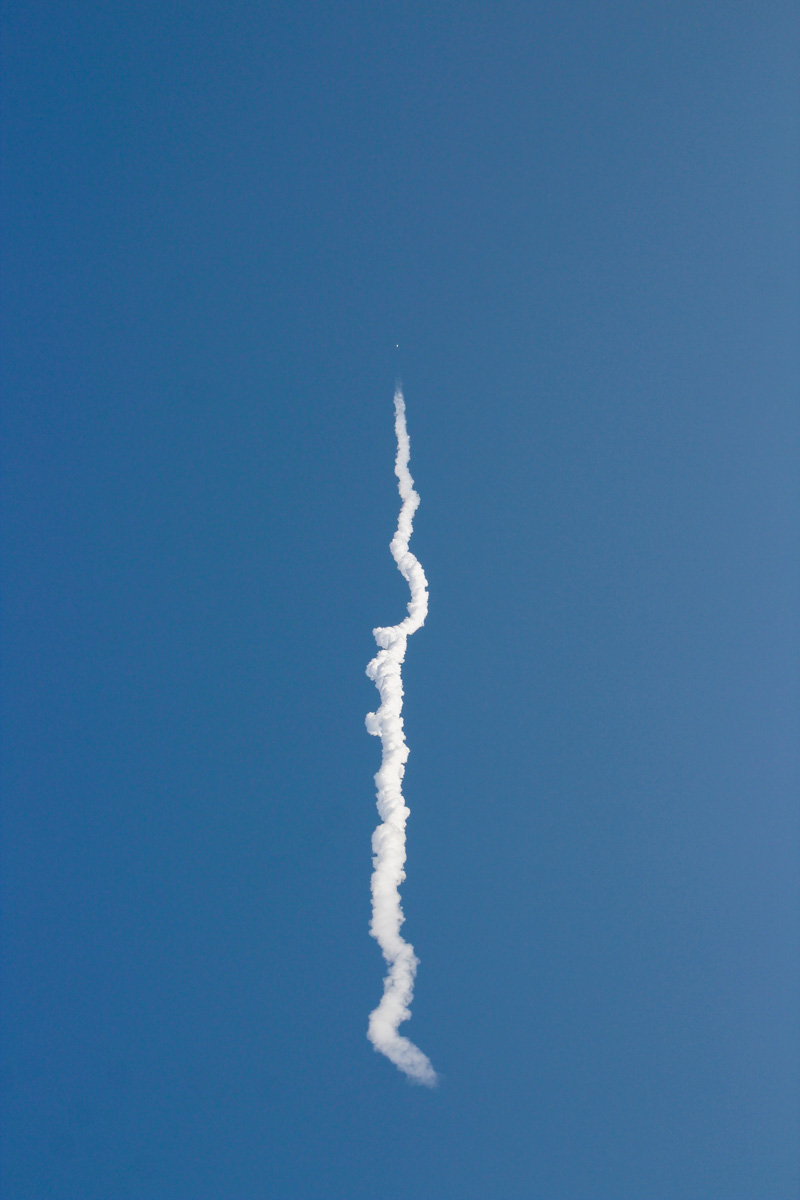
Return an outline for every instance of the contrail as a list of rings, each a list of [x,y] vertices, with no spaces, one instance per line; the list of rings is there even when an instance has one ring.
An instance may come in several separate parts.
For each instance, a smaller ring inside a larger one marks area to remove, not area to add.
[[[405,877],[406,844],[405,827],[409,812],[402,794],[402,781],[409,752],[403,733],[401,664],[404,660],[408,636],[424,624],[428,607],[427,581],[422,567],[409,548],[412,520],[420,501],[409,470],[410,444],[406,426],[404,397],[398,383],[394,396],[397,451],[395,466],[402,503],[396,531],[390,545],[391,553],[411,592],[407,616],[397,625],[372,630],[380,652],[367,665],[367,676],[375,682],[381,701],[377,712],[366,715],[367,731],[381,738],[382,760],[376,776],[377,806],[382,822],[373,833],[372,916],[370,932],[377,940],[388,966],[382,999],[369,1018],[368,1039],[413,1081],[434,1087],[438,1078],[427,1056],[407,1038],[398,1033],[399,1024],[409,1018],[417,960],[412,947],[399,933],[404,919],[398,887]]]

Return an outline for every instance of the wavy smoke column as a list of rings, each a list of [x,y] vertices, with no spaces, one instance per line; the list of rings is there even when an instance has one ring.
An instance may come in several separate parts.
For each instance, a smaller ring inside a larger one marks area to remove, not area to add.
[[[382,821],[373,834],[372,916],[371,934],[377,940],[389,968],[380,1005],[369,1015],[368,1040],[412,1080],[433,1087],[438,1078],[427,1056],[398,1031],[399,1025],[410,1017],[410,1006],[418,961],[410,944],[399,934],[404,918],[400,902],[399,885],[405,879],[406,844],[405,827],[409,812],[402,793],[402,781],[409,752],[403,733],[401,665],[404,661],[408,636],[424,624],[428,607],[427,581],[422,567],[409,548],[413,516],[420,502],[409,471],[410,443],[406,427],[404,398],[398,385],[394,397],[397,452],[395,467],[402,502],[397,529],[389,548],[411,592],[407,616],[396,626],[376,628],[373,632],[379,651],[366,670],[380,692],[380,708],[366,717],[367,731],[381,738],[382,763],[375,777],[377,789],[377,807]]]

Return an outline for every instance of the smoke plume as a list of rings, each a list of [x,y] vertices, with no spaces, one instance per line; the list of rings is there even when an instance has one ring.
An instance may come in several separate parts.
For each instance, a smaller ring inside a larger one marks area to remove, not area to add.
[[[413,1081],[434,1087],[438,1078],[427,1056],[397,1030],[409,1016],[418,959],[399,931],[404,919],[398,887],[405,877],[406,845],[405,827],[409,812],[402,793],[402,782],[409,751],[404,738],[402,712],[403,693],[401,667],[405,657],[408,636],[421,627],[426,618],[428,606],[427,581],[422,567],[409,548],[413,517],[420,502],[409,471],[410,443],[406,426],[404,397],[398,384],[394,397],[397,450],[395,468],[402,502],[397,529],[390,545],[391,553],[411,592],[407,616],[396,626],[376,628],[373,632],[379,651],[366,668],[368,677],[373,680],[380,694],[380,707],[366,717],[367,731],[381,738],[382,758],[376,777],[377,805],[381,820],[372,837],[373,858],[371,935],[377,940],[388,966],[382,999],[369,1018],[368,1039]]]

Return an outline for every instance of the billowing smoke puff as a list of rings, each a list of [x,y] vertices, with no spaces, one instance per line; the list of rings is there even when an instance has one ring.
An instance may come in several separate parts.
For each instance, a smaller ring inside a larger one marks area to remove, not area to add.
[[[375,778],[377,789],[377,806],[382,821],[373,834],[372,916],[371,935],[376,938],[389,968],[385,979],[383,996],[377,1008],[369,1015],[368,1040],[412,1080],[433,1087],[438,1079],[428,1057],[398,1031],[399,1025],[409,1018],[417,960],[412,947],[399,933],[404,920],[398,887],[405,877],[406,844],[405,827],[409,813],[401,789],[408,751],[403,732],[401,664],[404,660],[408,636],[422,626],[427,615],[428,601],[427,581],[421,565],[409,549],[413,517],[420,501],[409,470],[410,443],[406,427],[404,399],[399,384],[394,395],[397,453],[395,467],[402,503],[397,528],[390,549],[399,569],[409,585],[411,594],[407,617],[397,625],[373,630],[379,652],[367,667],[367,676],[374,681],[382,699],[377,712],[366,715],[367,731],[381,738],[383,760]]]

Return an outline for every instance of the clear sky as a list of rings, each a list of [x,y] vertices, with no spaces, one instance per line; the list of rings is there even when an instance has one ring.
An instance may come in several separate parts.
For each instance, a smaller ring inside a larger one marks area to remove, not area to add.
[[[795,1200],[800,1191],[799,753],[800,10],[787,0],[324,3],[6,0],[4,20],[4,1085],[2,1200]],[[397,518],[392,393],[402,374],[419,507],[412,546],[430,579],[430,617],[410,642],[404,671],[410,817],[404,929],[421,960],[409,1033],[443,1077],[436,1091],[412,1086],[366,1040],[367,1017],[380,996],[383,962],[367,927],[378,744],[363,727],[377,693],[365,675],[374,627],[400,621],[409,595],[388,551]]]

